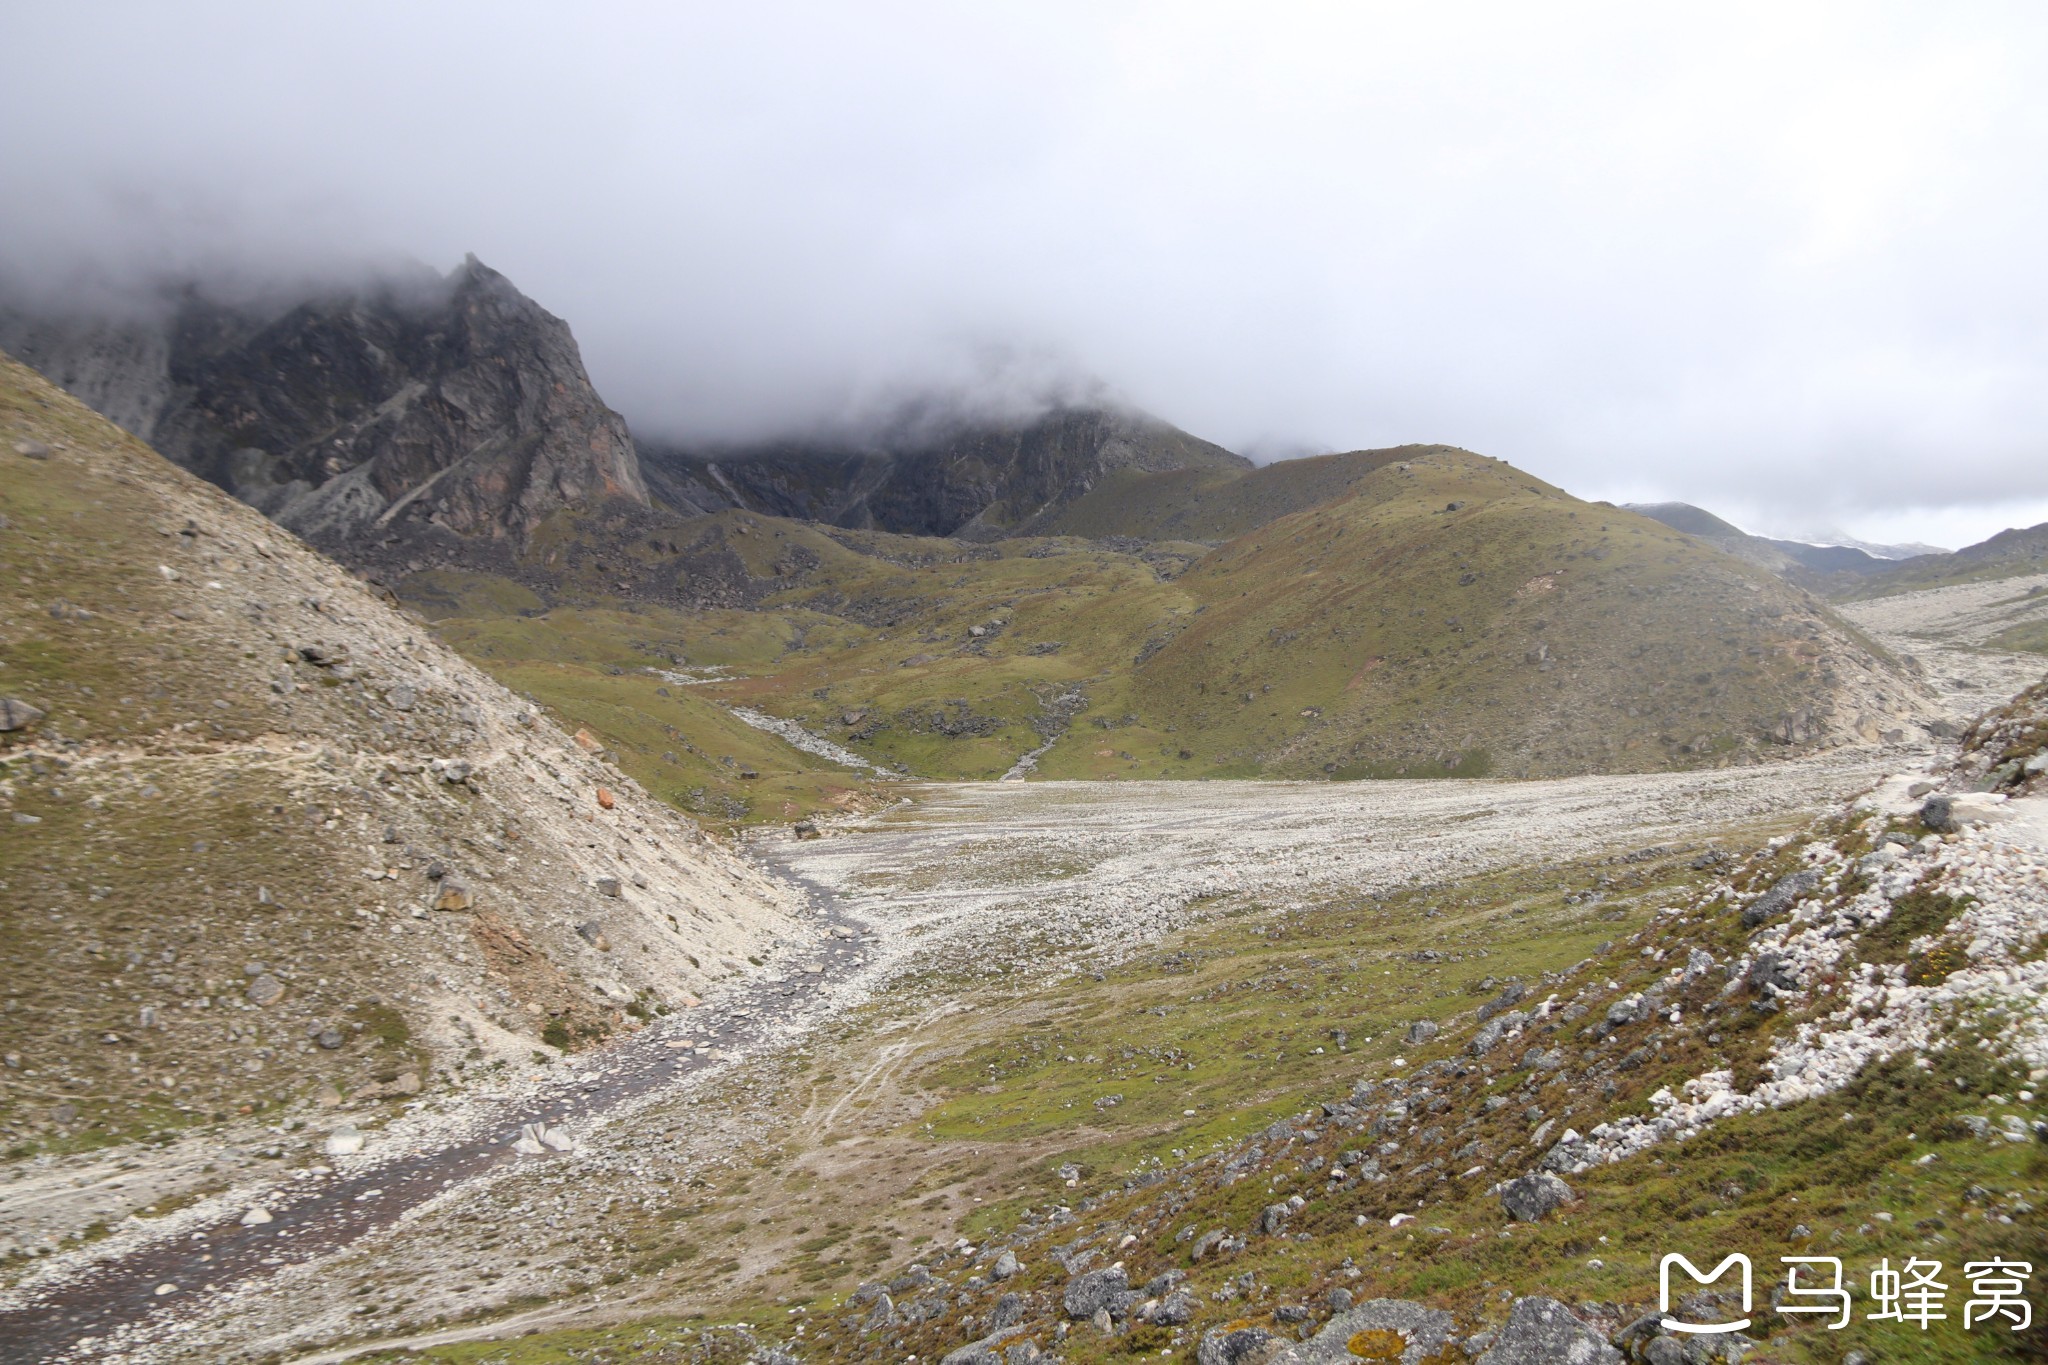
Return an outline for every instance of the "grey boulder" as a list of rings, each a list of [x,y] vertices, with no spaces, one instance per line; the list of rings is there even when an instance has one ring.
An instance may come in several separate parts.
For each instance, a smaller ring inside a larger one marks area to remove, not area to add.
[[[1536,1222],[1575,1197],[1569,1186],[1555,1174],[1540,1171],[1507,1183],[1501,1190],[1500,1197],[1503,1209],[1511,1219],[1520,1222]]]
[[[987,1342],[977,1341],[953,1350],[942,1358],[940,1365],[1004,1365],[1002,1356]]]
[[[44,717],[44,711],[18,698],[0,698],[0,732],[12,732],[26,729]]]
[[[1452,1339],[1456,1324],[1451,1314],[1409,1301],[1376,1298],[1332,1318],[1314,1337],[1276,1356],[1273,1365],[1346,1365],[1360,1358],[1351,1345],[1362,1336],[1381,1353],[1365,1357],[1413,1365],[1439,1355]]]
[[[1196,1352],[1196,1365],[1276,1365],[1286,1347],[1285,1341],[1262,1328],[1248,1327],[1234,1330],[1223,1328],[1213,1330],[1204,1336]]]
[[[1932,796],[1924,803],[1919,814],[1922,825],[1934,833],[1954,833],[1958,827],[1950,798],[1946,796]]]
[[[1097,1311],[1107,1311],[1112,1318],[1122,1318],[1135,1297],[1131,1292],[1125,1270],[1119,1265],[1083,1273],[1070,1281],[1063,1292],[1062,1307],[1070,1320],[1091,1319]]]
[[[1596,1330],[1574,1315],[1566,1305],[1548,1297],[1527,1297],[1514,1302],[1508,1320],[1490,1347],[1479,1359],[1479,1365],[1620,1365],[1624,1358]]]
[[[1756,928],[1768,920],[1791,909],[1798,899],[1814,889],[1819,883],[1819,875],[1811,870],[1803,870],[1780,878],[1760,897],[1743,910],[1740,920],[1745,928]]]

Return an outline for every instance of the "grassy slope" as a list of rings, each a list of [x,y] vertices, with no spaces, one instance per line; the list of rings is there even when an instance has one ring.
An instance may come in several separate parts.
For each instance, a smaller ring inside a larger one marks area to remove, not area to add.
[[[242,555],[247,545],[177,535],[188,510],[179,495],[215,500],[260,526],[262,522],[5,358],[0,361],[0,580],[0,694],[27,698],[50,714],[34,728],[0,737],[0,802],[11,812],[0,849],[0,934],[10,975],[0,1041],[25,1059],[0,1082],[0,1129],[12,1156],[93,1148],[276,1105],[326,1082],[352,1089],[423,1062],[396,1013],[368,1003],[379,972],[363,918],[358,822],[383,812],[347,782],[248,744],[348,729],[346,689],[323,685],[284,708],[267,683],[285,665],[256,631],[193,602],[194,553]],[[261,1015],[238,1008],[249,961],[296,967],[286,1001]],[[363,1024],[383,1045],[323,1053],[303,1042],[306,1023]],[[11,451],[25,437],[58,448],[51,461],[30,464]],[[172,1003],[219,995],[217,1010],[179,1013]],[[141,1027],[140,1003],[157,1005],[160,1027]],[[187,565],[180,584],[159,572],[163,560]],[[50,1122],[68,1104],[76,1118]]]
[[[1277,519],[1348,495],[1365,476],[1387,464],[1428,455],[1451,453],[1451,447],[1418,445],[1311,457],[1274,463],[1241,473],[1206,469],[1148,473],[1121,470],[1061,513],[1050,529],[1058,533],[1088,537],[1132,536],[1155,540],[1220,541],[1233,538]]]
[[[11,360],[0,358],[0,697],[22,698],[47,714],[0,739],[0,935],[10,982],[0,996],[0,1150],[11,1156],[98,1146],[312,1099],[327,1087],[358,1100],[412,1072],[408,1093],[527,1055],[552,1018],[590,1038],[623,1017],[592,1002],[589,959],[564,910],[593,896],[562,851],[587,847],[599,782],[616,788],[614,819],[641,820],[649,804],[608,769],[567,762],[564,737],[511,720],[523,707],[425,639],[425,632],[248,507],[176,467]],[[480,913],[428,915],[434,862],[473,889]],[[580,792],[537,804],[517,765],[540,756]],[[445,781],[428,763],[458,758],[485,770],[467,784]],[[246,992],[260,972],[282,982],[282,995],[258,1005]],[[519,935],[532,951],[508,963],[493,945]],[[316,643],[346,659],[317,668],[301,651]],[[463,1029],[423,992],[460,1001]],[[53,449],[40,461],[14,453],[28,440]],[[333,1029],[340,1046],[311,1041]]]
[[[1825,689],[1815,666],[1825,653],[1864,648],[1800,593],[1642,516],[1580,502],[1502,463],[1456,451],[1381,465],[1357,478],[1348,497],[1273,521],[1217,550],[1179,581],[1206,609],[1137,672],[1140,715],[1177,728],[1174,743],[1217,771],[1360,775],[1439,771],[1528,773],[1653,768],[1709,763],[1755,747],[1762,732],[1791,707],[1819,703]],[[1551,656],[1547,671],[1529,658],[1540,647]]]
[[[1214,551],[1168,542],[1139,555],[1058,537],[970,547],[951,541],[844,532],[737,512],[649,529],[645,519],[559,516],[537,536],[528,565],[556,608],[537,619],[523,589],[500,579],[415,575],[401,589],[422,607],[492,620],[489,629],[447,623],[448,638],[489,668],[644,757],[663,752],[625,703],[648,690],[598,683],[603,667],[639,668],[677,653],[747,675],[690,699],[755,704],[922,776],[992,779],[1043,740],[1039,723],[1075,688],[1087,707],[1038,768],[1063,778],[1582,772],[1708,765],[1754,750],[1778,718],[1799,706],[1829,712],[1830,669],[1848,655],[1883,670],[1876,651],[1804,594],[1642,516],[1575,500],[1503,463],[1438,446],[1291,461],[1232,478],[1180,471],[1135,477],[1126,523],[1172,535],[1234,535]],[[754,744],[752,762],[773,764],[788,781],[751,819],[817,805],[828,767]],[[1123,483],[1108,481],[1070,510],[1078,525],[1125,503]],[[710,734],[722,724],[714,708],[679,702],[659,723]],[[666,792],[679,784],[643,763],[638,774]],[[620,594],[670,605],[617,610]],[[692,788],[717,780],[683,762]]]
[[[294,937],[332,934],[347,925],[345,898],[320,892],[328,860],[301,793],[277,766],[224,755],[213,763],[181,760],[210,741],[244,739],[275,724],[253,661],[236,642],[204,628],[165,631],[185,597],[157,572],[158,541],[183,523],[148,477],[157,457],[12,363],[0,358],[0,580],[0,694],[25,698],[49,713],[37,727],[0,738],[0,793],[11,813],[0,855],[0,926],[10,974],[0,1040],[26,1058],[0,1090],[0,1132],[55,1150],[97,1146],[193,1122],[207,1113],[281,1097],[304,1084],[303,1076],[246,1081],[206,1062],[211,1029],[139,1030],[123,980],[163,999],[173,987],[193,996],[240,980],[248,958],[263,955],[249,928],[274,941],[286,919]],[[116,791],[72,767],[83,746],[106,744],[161,751],[161,759],[141,758]],[[291,904],[253,913],[259,882],[294,889]],[[23,438],[59,447],[53,461],[30,464],[11,450]],[[67,1102],[82,1112],[73,1124],[50,1129],[47,1116]],[[74,452],[111,446],[106,462],[81,460]],[[94,1045],[106,1035],[123,1039],[123,1048]]]
[[[790,644],[790,624],[782,617],[735,611],[692,613],[632,605],[561,609],[529,615],[492,609],[488,602],[506,588],[505,580],[440,573],[407,585],[408,596],[430,610],[461,604],[465,614],[444,616],[436,624],[442,639],[513,689],[547,705],[569,729],[586,728],[604,742],[611,758],[656,796],[715,823],[735,824],[796,819],[816,812],[857,806],[873,797],[873,776],[816,758],[742,722],[704,695],[705,688],[672,682],[647,671],[656,668],[674,672],[679,657],[689,670],[770,667]]]
[[[2010,628],[1991,638],[1989,645],[1994,648],[2048,654],[2048,622],[2031,622]]]
[[[515,606],[527,591],[491,575],[432,572],[412,576],[400,587],[407,600],[438,616],[442,638],[496,675],[607,739],[629,771],[663,795],[706,787],[717,815],[722,798],[751,802],[744,819],[779,819],[832,805],[846,790],[873,791],[872,781],[733,721],[721,703],[749,705],[799,720],[879,763],[926,775],[993,779],[1042,740],[1033,726],[1056,696],[1128,665],[1154,619],[1186,601],[1134,556],[1087,551],[1033,558],[1031,541],[969,552],[954,542],[840,532],[743,513],[725,513],[688,524],[675,553],[609,541],[601,574],[562,550],[552,611]],[[745,578],[767,589],[754,609],[620,604],[605,588],[623,573],[680,581]],[[736,680],[693,688],[667,687],[644,670],[671,667],[678,656],[691,668],[724,666]],[[717,758],[729,754],[763,774],[743,787]],[[547,529],[582,551],[591,541],[587,526]],[[856,740],[842,718],[863,712],[880,727]],[[800,575],[777,575],[776,564],[808,564]],[[557,548],[544,540],[535,552],[542,560]],[[1031,652],[1045,642],[1062,643],[1055,653]]]

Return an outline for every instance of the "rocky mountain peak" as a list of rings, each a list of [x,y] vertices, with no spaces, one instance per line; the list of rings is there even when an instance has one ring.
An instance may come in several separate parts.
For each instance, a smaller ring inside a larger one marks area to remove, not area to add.
[[[405,520],[427,522],[464,536],[520,537],[561,506],[612,498],[647,503],[637,455],[623,420],[595,393],[569,327],[471,254],[445,278],[380,279],[269,302],[225,301],[201,282],[180,287],[175,308],[123,319],[54,316],[0,308],[0,342],[79,397],[156,443],[165,454],[315,541],[339,550]]]

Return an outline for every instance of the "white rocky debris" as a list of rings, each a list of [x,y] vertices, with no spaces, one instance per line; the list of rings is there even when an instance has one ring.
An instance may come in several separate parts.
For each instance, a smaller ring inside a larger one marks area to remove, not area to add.
[[[547,1125],[544,1121],[524,1124],[512,1144],[514,1151],[526,1156],[540,1156],[550,1152],[567,1152],[573,1150],[575,1144],[573,1139],[563,1127]]]
[[[1838,1008],[1800,1027],[1795,1038],[1775,1049],[1768,1063],[1771,1078],[1748,1092],[1739,1091],[1729,1071],[1711,1071],[1651,1097],[1658,1113],[1597,1126],[1584,1136],[1568,1132],[1552,1150],[1544,1165],[1569,1173],[1628,1158],[1664,1140],[1684,1141],[1717,1119],[1828,1095],[1848,1085],[1864,1067],[1901,1055],[1920,1055],[1944,1045],[1946,1025],[1972,1011],[1998,1011],[2003,1022],[1987,1046],[2037,1078],[2048,1077],[2048,959],[2024,960],[2048,929],[2048,843],[2036,835],[2048,826],[2048,797],[2011,800],[2006,822],[1966,825],[1945,839],[1929,838],[1891,857],[1865,858],[1877,882],[1834,910],[1813,894],[1757,939],[1755,953],[1734,964],[1726,993],[1734,994],[1764,956],[1776,955],[1771,977],[1808,990],[1846,965],[1862,932],[1888,920],[1896,901],[1939,872],[1942,891],[1963,899],[1964,907],[1942,934],[1914,940],[1910,951],[1918,959],[1942,939],[1962,945],[1966,964],[1939,980],[1914,985],[1905,966],[1859,962],[1841,978]],[[1816,842],[1803,850],[1806,863],[1826,876],[1816,891],[1838,886],[1849,865],[1832,845]]]
[[[365,1136],[351,1123],[344,1123],[331,1132],[323,1145],[325,1155],[336,1157],[355,1155],[362,1152],[366,1141]]]
[[[801,751],[859,770],[866,770],[885,777],[894,777],[893,773],[868,759],[808,730],[797,722],[772,716],[746,707],[734,706],[729,709],[735,717],[752,727],[777,736]]]

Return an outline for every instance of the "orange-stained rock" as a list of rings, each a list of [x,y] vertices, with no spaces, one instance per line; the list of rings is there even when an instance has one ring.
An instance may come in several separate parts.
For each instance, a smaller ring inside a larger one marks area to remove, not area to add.
[[[596,799],[600,808],[608,810],[613,809],[615,805],[615,800],[608,788],[600,786],[596,792]]]

